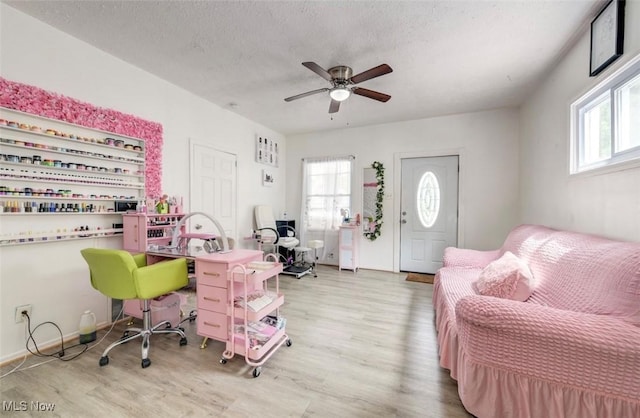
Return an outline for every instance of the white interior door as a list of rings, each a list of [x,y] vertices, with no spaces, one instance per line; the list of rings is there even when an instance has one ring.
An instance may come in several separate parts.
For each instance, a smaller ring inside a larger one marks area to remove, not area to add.
[[[190,206],[192,212],[200,211],[212,216],[222,225],[227,237],[234,238],[236,233],[236,209],[237,179],[237,156],[202,144],[191,143],[191,159],[193,166],[191,183]],[[194,225],[199,224],[203,226],[202,232],[218,233],[214,225],[205,218],[194,216],[190,223],[192,231]]]
[[[458,156],[445,156],[443,157],[409,158],[401,160],[401,183],[400,270],[434,274],[441,266],[445,247],[457,245],[458,208]]]

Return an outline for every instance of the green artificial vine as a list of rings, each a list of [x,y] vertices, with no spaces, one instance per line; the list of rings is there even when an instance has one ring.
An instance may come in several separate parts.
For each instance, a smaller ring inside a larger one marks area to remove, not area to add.
[[[375,227],[371,230],[364,232],[364,236],[368,239],[372,241],[376,240],[380,236],[381,230],[383,214],[384,185],[384,169],[383,164],[375,160],[370,167],[376,170],[376,178],[377,184],[375,220],[370,220],[370,226],[372,223]]]

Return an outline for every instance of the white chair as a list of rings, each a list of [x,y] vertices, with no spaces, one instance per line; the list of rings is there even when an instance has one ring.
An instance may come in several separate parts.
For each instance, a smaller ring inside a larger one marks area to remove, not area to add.
[[[260,205],[255,207],[255,214],[256,228],[261,234],[263,243],[271,243],[276,247],[274,252],[278,253],[278,247],[286,248],[288,251],[296,247],[300,242],[295,236],[295,230],[287,225],[287,236],[281,236],[278,231],[271,206],[266,205]]]
[[[256,229],[263,235],[261,240],[263,244],[269,243],[275,246],[275,253],[278,253],[278,247],[282,247],[286,249],[288,254],[293,252],[295,258],[295,249],[300,242],[296,235],[295,229],[289,226],[283,226],[287,231],[287,236],[280,235],[274,218],[272,208],[266,205],[260,205],[255,207],[255,213]],[[313,272],[311,266],[291,264],[283,268],[283,274],[292,275],[298,278]]]

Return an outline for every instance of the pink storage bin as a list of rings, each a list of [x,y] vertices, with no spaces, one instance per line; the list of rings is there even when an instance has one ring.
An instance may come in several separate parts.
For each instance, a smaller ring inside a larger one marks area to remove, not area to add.
[[[174,328],[180,323],[180,308],[183,301],[181,296],[178,292],[174,292],[155,298],[150,301],[151,317],[151,322],[153,326],[163,321],[169,321]],[[142,312],[143,302],[138,299],[124,300],[124,315],[131,316],[142,320]]]

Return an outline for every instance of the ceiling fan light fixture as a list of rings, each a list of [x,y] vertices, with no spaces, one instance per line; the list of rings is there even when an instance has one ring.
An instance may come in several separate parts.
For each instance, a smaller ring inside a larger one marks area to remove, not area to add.
[[[351,67],[340,65],[326,70],[314,62],[303,62],[302,65],[331,83],[331,87],[321,88],[285,98],[284,101],[289,102],[309,96],[321,93],[329,92],[331,100],[328,113],[331,114],[338,112],[340,107],[340,103],[348,99],[353,94],[381,102],[386,102],[392,97],[386,94],[360,87],[349,87],[389,73],[393,71],[389,65],[383,64],[365,71],[354,76]]]
[[[351,93],[351,92],[348,88],[344,87],[336,87],[332,89],[331,89],[329,93],[330,97],[334,100],[340,102],[344,101],[345,100],[350,97]]]

